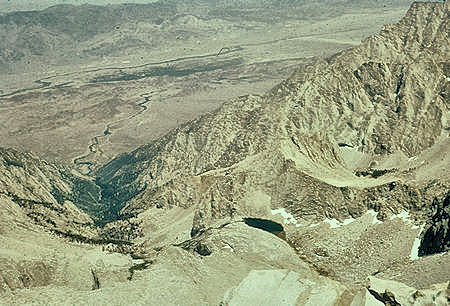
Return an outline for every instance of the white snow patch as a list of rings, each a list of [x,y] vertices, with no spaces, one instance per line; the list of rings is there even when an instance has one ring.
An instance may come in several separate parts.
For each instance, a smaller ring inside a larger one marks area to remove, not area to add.
[[[377,218],[378,213],[372,209],[369,210],[365,213],[368,214],[369,214],[373,216],[372,224],[379,224],[383,223],[379,220]]]
[[[390,216],[389,220],[393,220],[397,218],[401,219],[406,223],[412,223],[411,219],[408,217],[410,217],[409,212],[405,211],[403,211],[398,214]]]
[[[356,220],[354,218],[350,218],[346,219],[341,222],[336,219],[330,219],[326,218],[323,222],[329,223],[330,224],[330,228],[339,228],[339,227],[347,225],[351,223]]]
[[[353,222],[354,220],[355,222],[355,219],[351,217],[350,218],[343,220],[343,225],[347,225]]]
[[[420,230],[417,237],[415,239],[411,250],[410,257],[411,260],[414,260],[419,258],[418,254],[421,240],[420,239],[421,234],[425,226],[425,222],[420,228]]]
[[[354,218],[350,218],[346,219],[341,222],[334,218],[332,219],[326,218],[321,222],[317,223],[313,223],[308,226],[310,227],[314,227],[318,226],[322,223],[327,223],[329,224],[331,229],[337,228],[347,225],[351,223],[356,220]]]
[[[234,253],[234,249],[228,244],[226,244],[226,245],[221,248],[224,249],[230,249],[232,253],[233,251]]]
[[[412,161],[418,158],[416,157],[418,156],[412,156],[414,157],[410,157],[408,160],[408,161]]]
[[[326,218],[323,222],[329,223],[330,224],[330,228],[337,228],[341,226],[340,222],[338,220],[334,219],[330,219]]]
[[[287,224],[295,224],[297,227],[301,225],[297,224],[297,221],[293,215],[289,213],[283,208],[278,208],[280,209],[271,210],[272,215],[281,214],[281,215],[284,219],[284,223]]]
[[[133,260],[133,263],[134,265],[145,264],[145,260],[141,259],[135,259],[137,260]]]
[[[355,151],[359,148],[356,147],[345,146],[340,148],[343,150],[346,150]]]
[[[234,252],[234,249],[230,246],[232,245],[229,245],[228,243],[221,248],[223,249],[228,249],[231,251],[229,252]]]
[[[371,209],[367,211],[366,214],[371,214],[369,215],[376,216],[377,215],[377,211],[376,213],[373,209]]]

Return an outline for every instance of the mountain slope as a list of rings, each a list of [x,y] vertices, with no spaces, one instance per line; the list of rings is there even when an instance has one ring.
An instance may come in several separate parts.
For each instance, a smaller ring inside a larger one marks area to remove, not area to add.
[[[354,175],[355,163],[349,163],[348,158],[359,159],[362,167],[368,167],[397,156],[413,157],[439,143],[447,147],[448,123],[448,36],[448,11],[442,3],[424,4],[414,4],[406,16],[399,24],[387,27],[375,36],[369,38],[360,46],[309,66],[302,67],[289,79],[264,96],[249,96],[227,103],[219,110],[192,122],[170,133],[161,139],[115,159],[97,172],[98,182],[115,190],[114,196],[123,204],[140,192],[153,193],[177,179],[185,179],[228,167],[235,169],[242,168],[239,163],[245,164],[261,159],[267,167],[278,167],[277,162],[295,164],[295,168],[317,179],[339,186],[351,186],[361,184],[378,185],[382,182]],[[339,178],[347,178],[348,182],[336,183]]]
[[[48,286],[65,286],[79,290],[90,290],[94,284],[93,275],[106,285],[118,281],[125,280],[129,275],[129,269],[132,264],[131,258],[120,254],[105,255],[101,250],[103,246],[109,243],[115,245],[120,243],[101,238],[99,229],[89,215],[79,209],[71,200],[80,206],[94,206],[95,202],[89,199],[89,193],[95,194],[95,189],[90,182],[80,178],[73,177],[67,170],[45,161],[30,153],[21,153],[14,150],[0,148],[0,304],[4,304],[4,295],[20,289]]]
[[[85,213],[80,210],[76,205],[85,208],[89,206],[94,207],[98,191],[93,184],[84,179],[75,177],[66,169],[62,169],[57,165],[49,163],[30,153],[23,153],[10,149],[0,148],[0,193],[4,197],[15,203],[25,211],[37,223],[60,232],[72,232],[76,234],[95,235],[96,230],[90,233],[89,227],[94,227],[93,220]]]
[[[365,226],[354,229],[364,247],[354,249],[358,257],[342,254],[357,242],[340,236],[321,245],[332,258],[313,257],[314,249],[319,247],[320,235],[305,244],[305,230],[291,224],[286,231],[288,241],[302,245],[301,249],[315,264],[342,281],[359,283],[366,275],[389,268],[400,256],[415,258],[412,248],[420,226],[429,218],[434,202],[443,203],[449,190],[449,176],[446,169],[449,163],[448,116],[448,3],[415,3],[398,24],[385,27],[380,33],[367,39],[358,47],[300,68],[287,80],[263,96],[246,96],[227,103],[220,109],[178,128],[164,137],[130,153],[121,155],[97,171],[97,182],[103,189],[104,205],[111,204],[118,217],[132,223],[141,222],[161,208],[168,212],[177,207],[195,211],[190,234],[195,237],[222,224],[248,217],[279,220],[275,212],[280,211],[303,226],[313,226],[320,221],[362,218],[372,209],[383,222],[380,226],[371,225],[376,233],[398,231],[397,237],[387,235],[378,256],[366,252],[370,244],[379,243],[379,234],[364,235]],[[413,220],[396,223],[396,214],[408,213]],[[149,230],[141,241],[156,239]],[[338,241],[346,241],[347,247],[337,246]],[[325,233],[332,230],[321,227]]]

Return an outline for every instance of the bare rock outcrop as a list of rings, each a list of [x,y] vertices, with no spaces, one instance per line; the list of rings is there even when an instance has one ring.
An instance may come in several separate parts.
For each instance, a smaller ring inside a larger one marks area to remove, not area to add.
[[[443,305],[441,306],[448,305],[448,298],[449,298],[447,290],[449,283],[437,284],[429,288],[420,290],[410,287],[398,282],[379,279],[375,277],[369,277],[369,283],[367,289],[370,294],[377,300],[386,305]]]
[[[345,304],[341,297],[347,289],[338,283],[325,278],[320,281],[313,282],[310,280],[301,279],[299,274],[291,271],[279,270],[252,270],[244,280],[234,289],[228,291],[221,305],[276,305],[334,305]]]
[[[450,233],[449,229],[450,211],[450,194],[447,194],[440,202],[437,198],[433,201],[432,212],[432,217],[427,222],[424,229],[423,235],[419,249],[419,255],[430,255],[435,253],[448,252],[450,249]]]

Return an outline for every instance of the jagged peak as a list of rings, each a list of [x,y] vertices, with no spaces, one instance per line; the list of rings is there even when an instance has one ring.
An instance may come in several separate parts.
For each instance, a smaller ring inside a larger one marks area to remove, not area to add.
[[[444,0],[445,1],[433,1],[435,2],[427,1],[414,1],[411,5],[408,11],[405,16],[405,18],[409,17],[409,14],[413,11],[418,11],[423,10],[421,11],[437,8],[437,9],[441,9],[443,8],[448,10],[449,6],[448,2]]]
[[[417,56],[417,52],[419,52],[424,48],[429,47],[438,33],[448,27],[448,5],[444,2],[414,2],[405,15],[399,22],[393,25],[389,25],[385,26],[378,36],[389,40],[398,39],[397,51],[404,52],[410,56]],[[367,39],[370,41],[371,37]]]

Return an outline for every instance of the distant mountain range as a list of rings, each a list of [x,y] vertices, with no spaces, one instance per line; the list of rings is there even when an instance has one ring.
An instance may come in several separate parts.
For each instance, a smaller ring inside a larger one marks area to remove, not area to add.
[[[146,4],[129,4],[102,6],[94,5],[79,5],[63,4],[50,7],[40,11],[23,11],[7,13],[0,16],[0,69],[7,71],[12,68],[18,63],[25,65],[38,61],[50,62],[62,64],[70,62],[97,58],[110,53],[109,51],[102,52],[101,47],[91,51],[89,47],[100,43],[106,38],[100,34],[111,34],[112,44],[116,46],[115,53],[122,53],[126,50],[138,47],[155,47],[154,42],[148,39],[137,38],[132,36],[123,41],[118,40],[114,37],[123,24],[144,22],[148,24],[158,25],[176,15],[187,13],[198,15],[204,18],[242,18],[266,21],[277,17],[276,10],[288,11],[292,19],[303,15],[320,18],[320,6],[327,7],[333,5],[336,14],[341,14],[351,7],[364,7],[369,1],[321,1],[317,2],[303,1],[203,1],[199,0],[191,1],[170,0]],[[168,41],[177,39],[169,33],[154,33],[161,36]],[[404,4],[410,2],[405,0],[388,3],[390,7]],[[375,2],[375,6],[384,6],[384,1]],[[273,9],[271,15],[267,15],[267,8]],[[374,8],[374,2],[370,1],[370,7]],[[88,47],[82,44],[87,41]]]
[[[176,9],[172,5],[154,4],[139,5],[102,6],[88,5],[77,6],[69,5],[60,5],[51,7],[41,11],[14,12],[0,16],[1,29],[0,38],[3,42],[0,47],[0,65],[6,67],[19,61],[33,60],[35,56],[44,58],[55,56],[68,59],[78,56],[72,53],[76,50],[81,51],[79,44],[92,38],[99,34],[117,31],[123,23],[144,21],[157,24],[176,13]]]

